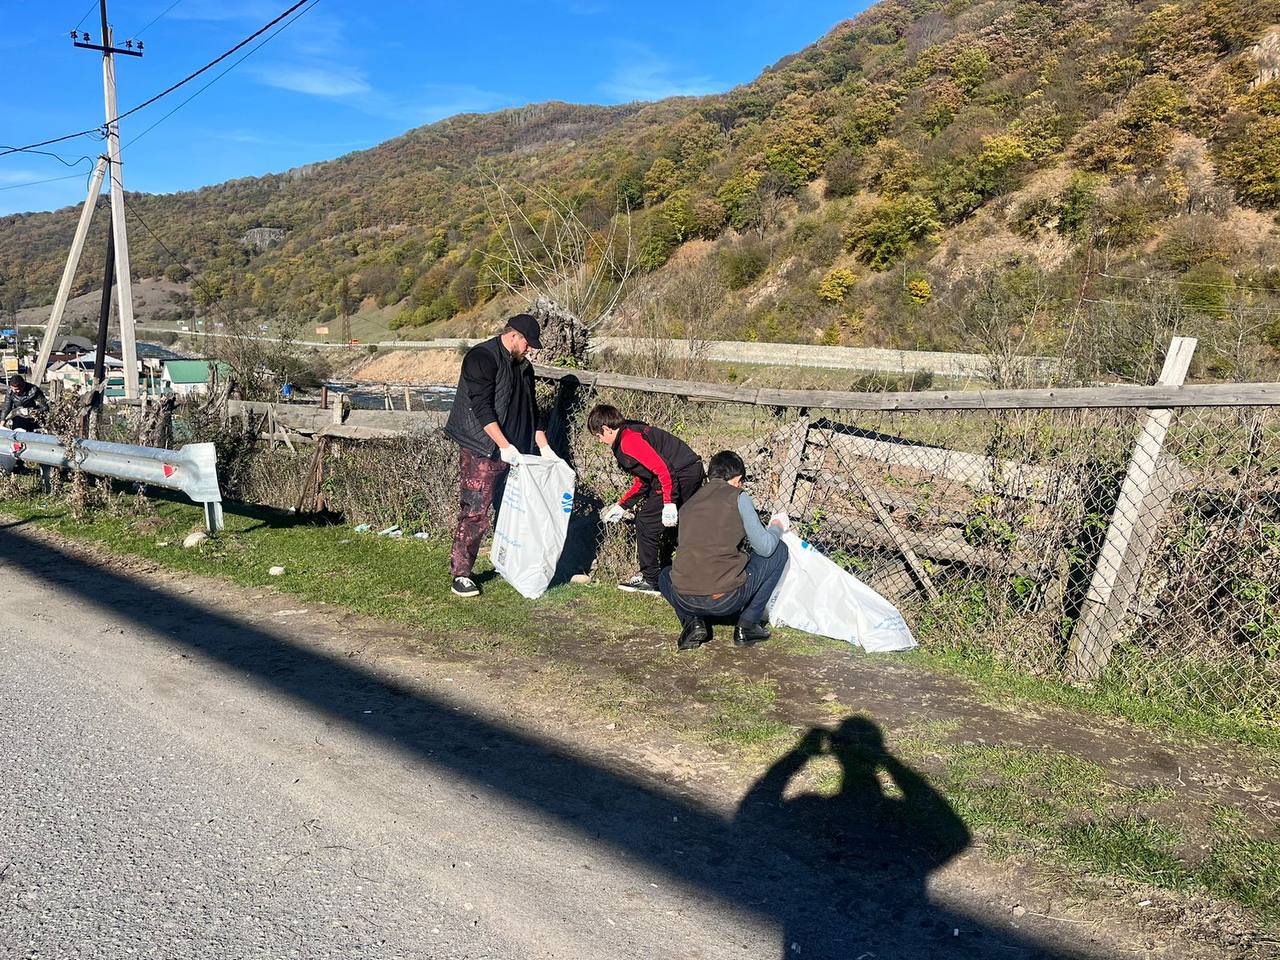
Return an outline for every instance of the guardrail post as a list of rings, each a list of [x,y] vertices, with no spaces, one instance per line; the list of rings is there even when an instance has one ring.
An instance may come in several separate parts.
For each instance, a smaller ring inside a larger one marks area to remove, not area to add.
[[[219,533],[224,529],[224,521],[221,501],[213,501],[203,503],[206,529],[211,535]]]
[[[1137,582],[1147,558],[1152,538],[1141,535],[1140,529],[1148,520],[1165,438],[1174,418],[1172,409],[1153,409],[1147,415],[1132,455],[1071,641],[1067,668],[1069,678],[1076,682],[1096,681],[1109,662],[1116,639],[1116,627],[1124,612],[1108,611],[1119,582]],[[1180,386],[1185,379],[1197,342],[1196,338],[1174,337],[1171,342],[1157,386]],[[1127,600],[1131,592],[1126,588],[1119,593]]]

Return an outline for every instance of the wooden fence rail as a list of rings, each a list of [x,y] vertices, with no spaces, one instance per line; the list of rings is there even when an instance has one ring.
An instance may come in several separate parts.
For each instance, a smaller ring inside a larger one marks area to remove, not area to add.
[[[1125,408],[1149,409],[1240,406],[1280,406],[1280,383],[1206,384],[1180,386],[1145,385],[974,391],[865,392],[813,391],[728,386],[694,381],[668,380],[537,365],[536,373],[546,379],[575,382],[584,386],[622,389],[676,396],[691,400],[824,410],[905,411]]]

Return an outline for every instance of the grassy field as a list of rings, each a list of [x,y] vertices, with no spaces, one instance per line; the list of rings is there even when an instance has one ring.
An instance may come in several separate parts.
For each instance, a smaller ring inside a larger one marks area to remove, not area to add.
[[[488,578],[483,601],[460,603],[448,590],[446,543],[354,533],[350,527],[312,525],[284,512],[229,505],[226,533],[194,549],[182,549],[182,539],[200,525],[200,512],[191,505],[164,500],[143,501],[117,495],[77,520],[61,499],[0,498],[0,511],[12,518],[98,544],[115,554],[143,558],[172,569],[277,590],[414,627],[435,647],[468,655],[546,660],[556,691],[573,690],[575,701],[606,716],[655,724],[669,736],[713,746],[747,772],[760,769],[793,747],[806,730],[794,703],[789,703],[773,674],[746,671],[674,650],[675,622],[663,605],[597,585],[559,585],[533,605],[499,579]],[[992,857],[1032,857],[1067,877],[1085,873],[1232,901],[1256,911],[1264,923],[1280,921],[1280,833],[1272,823],[1202,790],[1188,799],[1168,779],[1126,784],[1098,761],[1065,750],[1016,748],[989,736],[975,741],[959,722],[922,710],[889,732],[888,742],[899,759],[926,772]],[[1060,688],[920,652],[891,661],[906,669],[965,670],[974,681],[971,696],[1017,715],[1028,704],[1058,703],[1075,709],[1104,708],[1123,714],[1122,705],[1049,692]],[[769,664],[862,656],[843,645],[781,629],[767,650]],[[821,756],[808,771],[815,792],[838,792],[841,770]],[[830,693],[820,707],[833,724],[858,712]],[[654,670],[671,680],[677,696],[645,679]],[[1257,770],[1274,768],[1274,757],[1260,752]],[[1166,726],[1162,741],[1167,747],[1180,741]]]

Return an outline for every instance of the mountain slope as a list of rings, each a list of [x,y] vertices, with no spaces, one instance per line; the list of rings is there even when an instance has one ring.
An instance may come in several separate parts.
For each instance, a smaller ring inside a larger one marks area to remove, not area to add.
[[[216,297],[220,310],[302,324],[332,319],[342,298],[390,308],[408,336],[467,325],[495,294],[492,271],[501,270],[502,232],[487,211],[494,180],[553,192],[573,204],[586,224],[602,231],[620,208],[629,208],[641,288],[624,323],[666,333],[1009,351],[1090,348],[1093,362],[1117,375],[1144,376],[1161,333],[1172,327],[1209,337],[1215,373],[1248,376],[1278,342],[1273,207],[1280,198],[1280,40],[1280,0],[1222,0],[1132,3],[1115,0],[886,0],[728,94],[613,107],[549,104],[448,120],[332,162],[171,196],[130,196],[132,207],[184,261],[179,265],[136,227],[134,269],[140,276],[196,272],[196,300]],[[31,303],[51,300],[75,210],[0,219],[0,274]],[[283,240],[260,249],[241,238],[257,226],[284,229]],[[87,261],[78,283],[91,289],[97,265]]]

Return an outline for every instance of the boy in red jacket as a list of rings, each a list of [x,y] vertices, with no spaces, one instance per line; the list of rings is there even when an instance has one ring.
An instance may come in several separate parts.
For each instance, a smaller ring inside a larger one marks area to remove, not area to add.
[[[588,413],[588,431],[601,442],[610,446],[620,467],[636,480],[618,502],[602,511],[602,519],[607,523],[619,522],[634,512],[640,573],[618,585],[624,591],[659,595],[657,584],[664,536],[678,524],[678,508],[700,488],[705,478],[702,460],[688,445],[668,432],[641,422],[627,420],[613,405],[599,404]]]

